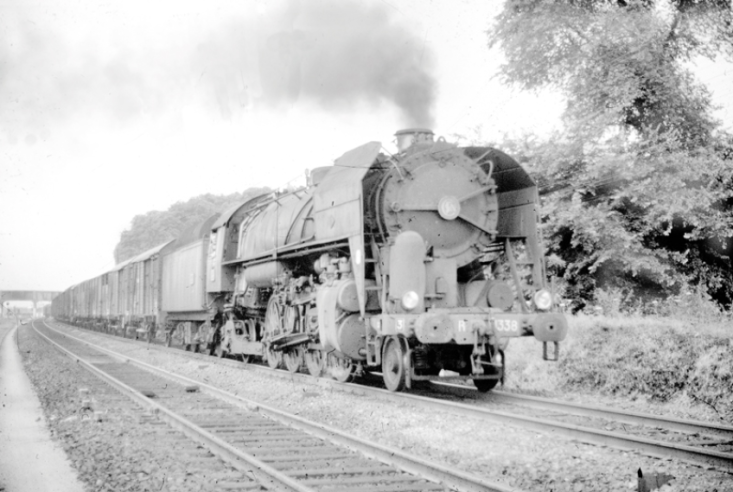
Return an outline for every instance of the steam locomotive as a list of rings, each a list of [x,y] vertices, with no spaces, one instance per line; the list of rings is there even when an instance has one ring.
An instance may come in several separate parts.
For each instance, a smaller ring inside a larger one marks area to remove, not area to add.
[[[200,223],[174,240],[135,257],[99,277],[70,288],[54,300],[54,317],[94,328],[164,334],[168,342],[177,337],[186,345],[206,344],[213,353],[248,359],[261,356],[272,368],[283,367],[293,372],[305,369],[314,376],[328,375],[343,382],[365,372],[381,372],[385,386],[393,392],[412,387],[414,381],[444,379],[470,379],[480,391],[490,391],[504,376],[504,349],[510,338],[530,335],[542,342],[544,359],[557,360],[560,342],[567,334],[567,319],[555,307],[554,296],[547,279],[538,222],[537,185],[513,158],[490,147],[457,147],[425,129],[407,129],[396,133],[398,152],[390,155],[378,142],[369,142],[346,153],[329,166],[312,170],[306,187],[257,197]]]

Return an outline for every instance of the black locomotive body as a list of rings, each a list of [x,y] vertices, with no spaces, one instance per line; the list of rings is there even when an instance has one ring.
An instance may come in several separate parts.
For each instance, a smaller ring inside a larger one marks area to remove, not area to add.
[[[418,380],[471,378],[479,390],[491,390],[503,377],[503,349],[511,337],[532,336],[542,342],[546,358],[549,343],[554,345],[554,358],[568,328],[564,315],[558,313],[547,281],[538,220],[538,195],[534,182],[516,161],[494,148],[460,147],[441,140],[434,141],[432,131],[417,129],[397,132],[399,152],[389,156],[378,142],[370,142],[346,153],[331,166],[313,171],[305,188],[258,197],[230,210],[207,223],[208,252],[199,255],[206,294],[198,327],[206,327],[210,336],[203,337],[219,355],[232,354],[246,359],[260,355],[273,367],[283,366],[294,372],[305,366],[312,375],[327,374],[344,381],[364,371],[380,371],[388,390],[399,391]],[[176,277],[174,262],[166,261],[166,249],[162,249],[161,279]],[[161,307],[178,302],[165,296],[181,296],[162,287]]]

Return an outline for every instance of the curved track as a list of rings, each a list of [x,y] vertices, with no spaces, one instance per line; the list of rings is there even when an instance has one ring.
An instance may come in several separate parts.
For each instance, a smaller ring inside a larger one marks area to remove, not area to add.
[[[152,407],[157,415],[169,424],[205,446],[213,453],[244,473],[252,473],[262,486],[278,490],[313,491],[318,490],[401,490],[405,491],[452,490],[507,492],[511,489],[416,458],[399,451],[370,443],[330,428],[230,394],[213,387],[162,370],[74,337],[34,323],[34,330],[93,372],[142,405]]]

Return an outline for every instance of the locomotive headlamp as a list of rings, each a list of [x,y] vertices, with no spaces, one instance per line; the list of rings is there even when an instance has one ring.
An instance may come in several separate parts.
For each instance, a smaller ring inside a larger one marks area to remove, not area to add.
[[[418,294],[414,291],[407,291],[403,296],[401,302],[403,309],[410,311],[414,309],[418,306],[420,299]]]
[[[440,200],[438,206],[438,210],[439,214],[443,219],[448,220],[453,220],[459,216],[461,212],[461,204],[458,198],[451,196],[443,196]]]
[[[552,297],[550,292],[544,289],[541,289],[536,292],[534,296],[534,302],[536,307],[541,310],[549,310],[552,305]]]

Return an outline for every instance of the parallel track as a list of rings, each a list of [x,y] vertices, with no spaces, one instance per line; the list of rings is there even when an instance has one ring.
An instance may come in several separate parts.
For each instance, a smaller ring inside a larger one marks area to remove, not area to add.
[[[402,491],[453,490],[506,492],[512,489],[412,457],[400,451],[367,442],[336,430],[236,396],[208,385],[179,376],[46,327],[40,332],[34,323],[34,329],[51,343],[143,406],[152,407],[159,416],[176,429],[180,430],[241,471],[255,476],[262,485],[272,490],[319,491],[341,490],[354,491]]]
[[[493,391],[491,397],[493,401],[534,408],[543,411],[579,416],[603,418],[617,423],[646,426],[673,432],[692,434],[717,436],[721,442],[729,442],[733,447],[733,426],[714,423],[648,414],[632,411],[607,408],[591,405],[586,405],[539,397],[510,393],[502,391]],[[451,395],[477,397],[477,392],[474,388],[452,384],[439,383],[432,386],[434,391]]]
[[[364,395],[378,395],[383,398],[400,399],[459,415],[466,415],[551,433],[584,442],[627,450],[633,450],[657,457],[675,458],[699,465],[716,468],[733,474],[733,427],[696,421],[692,421],[569,403],[559,401],[499,392],[487,395],[479,395],[471,387],[439,383],[431,385],[431,390],[422,394],[390,393],[384,390],[361,385],[345,385],[323,379],[314,380],[311,376],[277,371],[258,365],[233,364],[251,370],[260,370],[292,380],[325,386],[339,386],[342,390]],[[446,394],[455,397],[470,397],[471,404],[440,400],[438,396]],[[503,404],[511,404],[506,411],[496,410]],[[207,357],[188,353],[192,357]]]

